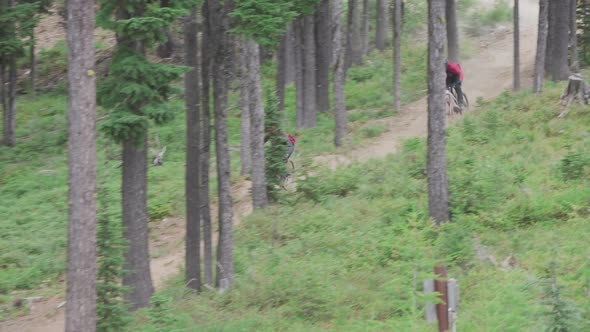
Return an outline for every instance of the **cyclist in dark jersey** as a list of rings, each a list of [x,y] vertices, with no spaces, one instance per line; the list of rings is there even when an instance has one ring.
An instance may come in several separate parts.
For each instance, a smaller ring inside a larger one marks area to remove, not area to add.
[[[462,69],[459,63],[445,61],[446,72],[447,76],[446,77],[446,84],[447,88],[452,86],[456,92],[459,105],[461,107],[464,105],[462,89],[462,82],[464,77]]]

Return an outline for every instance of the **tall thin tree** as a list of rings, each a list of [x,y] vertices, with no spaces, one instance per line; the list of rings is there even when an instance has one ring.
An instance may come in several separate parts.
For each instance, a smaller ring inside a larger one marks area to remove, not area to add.
[[[208,5],[210,37],[216,40],[215,47],[210,54],[212,58],[212,69],[215,127],[215,142],[217,162],[218,190],[219,203],[218,207],[219,229],[219,237],[217,251],[217,262],[216,284],[221,290],[225,290],[233,284],[234,274],[233,247],[233,227],[232,220],[233,216],[230,179],[231,175],[228,140],[227,117],[227,108],[229,85],[232,77],[231,60],[232,38],[228,33],[230,28],[230,21],[228,14],[232,8],[232,0],[207,0]]]
[[[543,84],[545,71],[545,60],[547,44],[548,22],[548,4],[549,0],[540,0],[539,3],[538,34],[537,39],[537,45],[535,63],[535,68],[533,84],[533,92],[537,93],[541,92]]]
[[[240,151],[241,176],[250,176],[252,171],[251,130],[251,114],[250,109],[251,99],[250,101],[252,91],[249,78],[249,55],[248,41],[244,40],[241,40],[237,42],[240,48],[238,57],[238,61],[240,85],[240,108],[241,112]]]
[[[399,110],[401,109],[401,44],[402,22],[402,0],[394,0],[394,29],[393,33],[394,37],[394,58],[393,93],[394,109]]]
[[[377,0],[376,12],[377,18],[376,31],[375,42],[375,46],[378,50],[383,51],[387,44],[387,34],[389,27],[389,19],[388,0]]]
[[[65,332],[87,331],[91,332],[96,330],[96,126],[96,98],[94,29],[95,25],[94,4],[93,0],[69,0],[67,4],[68,20],[67,30],[68,52],[68,124],[69,195],[68,256],[66,315]]]
[[[200,140],[200,94],[198,64],[198,45],[197,10],[196,6],[191,9],[191,14],[185,18],[184,31],[185,65],[192,69],[185,74],[186,131],[186,159],[185,182],[186,210],[185,264],[185,285],[200,292],[201,286],[201,238],[200,234],[201,204],[199,196]]]
[[[459,61],[459,35],[457,23],[456,4],[456,0],[446,0],[446,5],[445,9],[446,13],[446,27],[447,31],[448,53],[448,58],[450,61],[457,62]]]
[[[549,24],[551,39],[550,47],[551,65],[549,69],[552,80],[556,81],[565,80],[568,78],[569,74],[568,51],[569,37],[569,23],[570,13],[569,9],[570,1],[568,0],[562,1],[550,1],[549,3],[551,20]]]
[[[363,0],[362,23],[361,33],[362,49],[362,55],[363,57],[369,54],[370,49],[369,48],[370,40],[369,36],[370,24],[370,4],[369,0]]]
[[[514,46],[513,53],[514,57],[513,72],[513,90],[517,92],[520,88],[520,41],[519,18],[519,0],[514,0],[513,16],[514,26],[513,36]]]
[[[316,87],[317,111],[321,112],[328,111],[330,107],[329,79],[330,63],[332,50],[330,23],[330,0],[320,0],[315,14],[316,50],[316,65],[317,69],[316,74]]]
[[[348,0],[347,30],[346,55],[345,62],[345,67],[348,68],[354,64],[359,66],[362,62],[362,43],[360,30],[361,26],[360,11],[358,0]]]
[[[345,103],[344,85],[345,83],[345,50],[342,44],[342,38],[334,40],[334,52],[336,52],[337,56],[334,66],[334,83],[333,87],[334,91],[335,121],[335,136],[334,140],[335,146],[340,147],[346,134],[347,123]],[[342,1],[335,1],[333,9],[335,13],[334,20],[335,26],[333,30],[342,32],[341,18],[342,6]]]
[[[316,108],[316,53],[315,36],[314,32],[315,28],[315,23],[313,15],[308,15],[303,18],[303,95],[303,114],[304,118],[303,123],[304,128],[311,128],[316,126],[316,121],[317,117]]]
[[[575,72],[579,72],[580,68],[578,51],[577,34],[577,0],[570,0],[569,12],[570,14],[569,18],[570,26],[570,67],[571,71]]]
[[[428,127],[427,150],[427,164],[429,211],[429,216],[438,224],[450,221],[449,198],[446,157],[445,114],[444,107],[445,91],[444,49],[446,38],[444,22],[445,12],[445,0],[428,0],[428,13],[429,17],[428,24],[429,39],[428,48]]]

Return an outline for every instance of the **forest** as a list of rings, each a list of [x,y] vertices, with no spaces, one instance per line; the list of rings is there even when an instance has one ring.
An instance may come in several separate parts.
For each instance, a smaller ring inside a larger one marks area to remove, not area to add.
[[[590,3],[582,0],[70,0],[0,0],[0,98],[3,118],[0,145],[0,331],[147,331],[590,331],[590,223],[590,151],[589,118]]]

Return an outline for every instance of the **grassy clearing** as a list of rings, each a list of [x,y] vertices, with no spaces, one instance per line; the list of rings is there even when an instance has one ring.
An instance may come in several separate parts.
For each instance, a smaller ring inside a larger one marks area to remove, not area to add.
[[[321,170],[314,176],[299,182],[297,193],[285,195],[283,206],[276,206],[248,217],[236,233],[236,286],[224,295],[207,292],[198,297],[186,293],[180,277],[160,294],[166,300],[172,330],[195,331],[434,331],[423,319],[423,304],[427,300],[421,291],[421,281],[431,276],[434,261],[442,259],[449,265],[450,275],[460,281],[462,298],[459,316],[459,331],[541,331],[551,326],[552,315],[548,304],[548,270],[552,262],[558,264],[557,283],[561,288],[560,294],[572,314],[561,317],[570,330],[590,330],[590,312],[587,299],[590,279],[590,249],[587,245],[590,209],[590,159],[589,117],[585,107],[575,106],[566,119],[556,119],[559,112],[555,105],[561,86],[549,85],[543,97],[525,93],[501,95],[496,101],[488,102],[448,131],[448,160],[453,222],[436,230],[428,220],[425,168],[425,139],[411,139],[406,142],[402,154],[364,164],[354,164],[336,171]],[[498,263],[511,254],[517,259],[514,268],[502,269],[478,258],[474,248],[475,238]],[[155,327],[145,311],[137,316],[132,330],[152,331]]]

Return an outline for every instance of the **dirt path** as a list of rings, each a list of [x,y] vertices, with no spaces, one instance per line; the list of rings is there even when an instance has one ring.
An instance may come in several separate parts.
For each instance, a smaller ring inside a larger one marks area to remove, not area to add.
[[[477,54],[462,64],[465,74],[464,88],[474,106],[477,97],[493,99],[506,89],[510,89],[512,84],[512,59],[513,55],[511,27],[500,28],[476,41],[479,48]],[[314,164],[322,164],[333,168],[355,161],[366,161],[372,158],[381,158],[391,153],[395,153],[406,138],[426,135],[427,113],[426,97],[405,107],[399,115],[384,120],[389,130],[366,146],[354,149],[345,154],[319,156],[314,158]],[[184,260],[184,248],[183,244],[184,222],[179,219],[172,219],[161,224],[153,233],[158,235],[158,239],[153,239],[152,249],[167,248],[167,252],[151,261],[152,278],[156,287],[160,289],[166,280],[177,274]],[[39,303],[34,303],[30,315],[21,318],[0,323],[0,332],[59,332],[64,330],[64,307],[58,308],[64,299],[51,298]],[[525,86],[530,85],[533,70],[536,41],[536,32],[538,0],[523,0],[521,4],[521,79]],[[234,223],[239,224],[241,218],[251,213],[251,203],[249,197],[249,183],[243,182],[233,188],[234,206]]]

